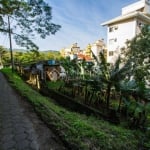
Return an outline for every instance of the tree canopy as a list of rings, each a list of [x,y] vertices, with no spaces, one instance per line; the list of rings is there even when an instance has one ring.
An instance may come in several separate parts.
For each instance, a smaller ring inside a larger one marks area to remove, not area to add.
[[[149,77],[150,71],[150,26],[147,25],[143,27],[140,34],[138,35],[130,41],[127,42],[127,48],[124,53],[125,55],[125,59],[133,60],[131,61],[132,65],[132,76],[134,76],[136,81],[139,82],[144,81],[142,82],[149,81],[150,83],[150,75]]]
[[[51,22],[52,18],[52,8],[43,0],[1,0],[0,3],[0,31],[4,33],[8,33],[8,24],[7,17],[9,16],[13,22],[11,24],[11,33],[15,36],[13,36],[17,44],[21,46],[26,47],[29,49],[39,49],[36,45],[32,40],[33,37],[38,34],[41,38],[47,38],[45,37],[51,34],[54,34],[62,27]]]

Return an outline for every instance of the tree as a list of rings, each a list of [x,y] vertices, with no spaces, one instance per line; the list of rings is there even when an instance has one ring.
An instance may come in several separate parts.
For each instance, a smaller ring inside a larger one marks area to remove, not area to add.
[[[127,47],[123,53],[124,56],[125,54],[125,61],[131,59],[132,59],[132,74],[135,80],[140,83],[148,81],[150,84],[150,75],[149,77],[150,71],[150,26],[147,25],[143,27],[140,34],[138,35],[130,41],[127,42]]]
[[[67,73],[67,77],[69,78],[73,78],[78,77],[78,74],[80,69],[78,65],[77,64],[77,59],[75,59],[71,60],[70,57],[65,57],[67,58],[63,58],[59,61],[61,61],[62,65],[65,69]]]
[[[0,3],[0,31],[4,33],[8,33],[8,23],[6,19],[7,15],[8,16],[14,21],[11,25],[12,29],[11,28],[11,32],[14,36],[14,38],[17,44],[21,46],[26,47],[29,49],[38,49],[38,48],[35,43],[31,40],[35,35],[36,34],[40,35],[41,38],[47,38],[45,37],[51,34],[54,34],[62,27],[51,22],[52,17],[51,12],[52,8],[43,0],[1,0]]]
[[[97,73],[99,82],[101,83],[101,85],[104,89],[106,93],[105,99],[106,103],[106,107],[108,111],[109,109],[112,87],[113,88],[119,93],[120,91],[120,85],[121,81],[125,79],[130,73],[130,67],[131,61],[129,60],[125,62],[123,66],[122,61],[120,56],[119,56],[114,65],[111,66],[109,63],[107,63],[105,55],[103,52],[100,52],[99,57],[100,57],[98,61],[97,57],[93,54],[95,53],[92,53],[94,58],[96,61],[99,69],[98,69]]]
[[[0,66],[3,66],[3,60],[4,56],[7,52],[5,48],[2,46],[0,46]]]
[[[100,62],[100,67],[101,71],[100,80],[106,84],[106,101],[107,109],[109,109],[110,97],[110,95],[112,87],[114,87],[117,92],[120,92],[120,85],[121,81],[125,79],[126,78],[129,73],[130,75],[130,62],[131,64],[130,60],[128,61],[123,65],[121,64],[121,60],[120,55],[113,66],[110,66],[106,61],[106,57],[105,59],[104,54],[100,53],[101,63]]]
[[[131,117],[134,118],[132,122],[132,123],[137,125],[137,126],[141,125],[143,126],[145,122],[146,118],[141,124],[141,120],[144,118],[142,117],[147,118],[149,111],[147,114],[146,110],[147,112],[149,108],[150,94],[150,74],[150,26],[146,25],[141,29],[141,33],[139,34],[131,40],[126,42],[126,46],[127,45],[123,52],[123,57],[124,63],[130,60],[130,74],[131,72],[130,77],[128,81],[123,81],[121,85],[120,86],[121,88],[122,98],[125,104],[128,111],[132,110]]]
[[[14,57],[14,61],[17,63],[21,63],[22,61],[23,56],[23,52],[15,52],[13,53]]]

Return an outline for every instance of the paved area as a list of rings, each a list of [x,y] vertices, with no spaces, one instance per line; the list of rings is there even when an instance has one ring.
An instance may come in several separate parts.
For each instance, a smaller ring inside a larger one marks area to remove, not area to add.
[[[17,95],[9,85],[2,73],[0,73],[0,150],[64,150],[66,149],[63,144],[57,136],[42,122],[34,112],[33,109],[28,102],[26,102],[18,95]]]

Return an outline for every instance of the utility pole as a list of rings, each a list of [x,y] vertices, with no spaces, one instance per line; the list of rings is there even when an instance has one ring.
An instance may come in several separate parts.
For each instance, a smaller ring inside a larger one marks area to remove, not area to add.
[[[10,50],[10,54],[11,60],[12,72],[14,72],[14,63],[13,56],[12,45],[11,34],[10,21],[9,14],[8,16],[8,30],[9,36]]]

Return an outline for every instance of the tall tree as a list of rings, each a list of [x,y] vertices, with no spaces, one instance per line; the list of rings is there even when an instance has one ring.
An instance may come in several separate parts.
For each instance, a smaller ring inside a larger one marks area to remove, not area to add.
[[[150,26],[147,25],[143,27],[140,34],[138,35],[130,41],[127,42],[127,50],[126,48],[124,53],[122,53],[126,56],[124,57],[127,61],[127,59],[132,59],[132,74],[135,80],[140,83],[142,82],[149,81],[150,84],[150,75],[149,77],[150,71]]]
[[[13,21],[14,22],[11,24],[11,28],[12,26],[11,33],[15,36],[13,36],[17,44],[21,46],[26,47],[29,49],[38,49],[38,48],[35,43],[31,40],[35,35],[36,34],[40,35],[41,38],[47,38],[45,37],[51,34],[54,34],[62,27],[51,22],[52,16],[52,11],[51,13],[52,8],[43,0],[1,0],[0,3],[0,31],[4,33],[8,33],[8,23],[6,17],[10,17]]]

